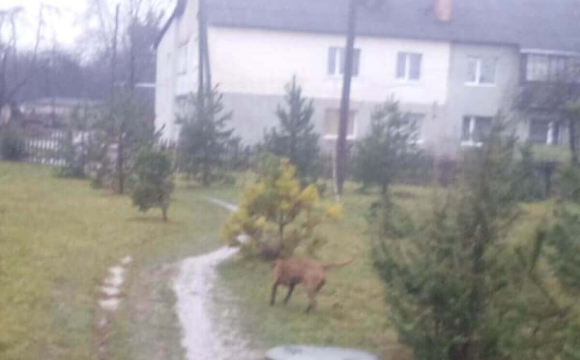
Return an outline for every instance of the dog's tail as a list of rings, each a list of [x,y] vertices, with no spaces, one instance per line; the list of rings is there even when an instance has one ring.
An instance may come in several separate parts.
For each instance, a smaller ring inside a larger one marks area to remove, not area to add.
[[[346,261],[337,263],[333,263],[323,264],[323,268],[326,270],[333,268],[341,267],[346,266],[350,264],[354,261],[354,257]]]

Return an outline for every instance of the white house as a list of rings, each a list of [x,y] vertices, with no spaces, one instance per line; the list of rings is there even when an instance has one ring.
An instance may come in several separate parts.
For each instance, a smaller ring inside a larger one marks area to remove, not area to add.
[[[366,133],[373,107],[391,96],[401,103],[403,110],[410,112],[420,124],[420,137],[424,146],[438,154],[452,155],[459,147],[474,145],[489,126],[492,117],[501,109],[510,111],[531,66],[522,66],[530,54],[551,54],[561,56],[576,56],[580,51],[580,23],[571,15],[580,10],[574,0],[543,1],[535,0],[490,0],[468,1],[438,0],[384,0],[380,8],[361,8],[357,22],[357,30],[349,139],[356,139]],[[234,112],[233,124],[236,132],[248,145],[260,141],[264,130],[276,125],[275,108],[283,100],[285,84],[295,75],[307,96],[315,101],[314,124],[328,148],[332,148],[337,135],[342,80],[348,0],[204,0],[207,25],[209,56],[212,79],[223,94],[226,107]],[[198,38],[198,20],[199,0],[181,0],[165,26],[157,46],[156,126],[165,128],[163,136],[166,141],[176,142],[180,127],[175,121],[180,99],[197,90]],[[524,136],[528,135],[525,126],[521,131]]]

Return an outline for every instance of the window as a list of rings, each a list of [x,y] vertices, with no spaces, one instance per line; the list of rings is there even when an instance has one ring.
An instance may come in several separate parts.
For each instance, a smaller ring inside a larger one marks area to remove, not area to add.
[[[419,81],[421,77],[421,72],[422,54],[414,53],[399,52],[397,57],[397,61],[396,78],[403,81]]]
[[[490,117],[470,116],[466,116],[463,118],[462,135],[462,145],[469,146],[478,146],[491,134],[492,118]]]
[[[496,60],[488,58],[489,59],[470,57],[468,61],[466,84],[471,85],[491,85],[495,84]]]
[[[412,143],[421,143],[423,139],[422,138],[422,130],[424,121],[426,117],[425,114],[417,113],[407,113],[406,118],[409,129],[412,133],[411,138]]]
[[[540,144],[553,145],[558,145],[559,135],[560,131],[559,126],[556,122],[552,121],[540,120],[530,120],[529,137],[529,141]]]
[[[328,109],[325,114],[324,127],[324,138],[330,139],[334,139],[338,138],[340,118],[340,110],[334,109]],[[349,115],[347,131],[347,139],[354,139],[355,135],[355,111],[350,111]]]
[[[328,75],[337,76],[344,74],[346,58],[346,52],[344,48],[333,47],[329,48],[328,61]],[[360,49],[354,49],[353,58],[353,70],[352,74],[355,78],[359,73],[361,50]]]
[[[525,60],[526,71],[525,80],[531,82],[543,82],[563,80],[578,82],[580,81],[580,59],[577,57],[551,55],[533,54],[527,54]]]
[[[185,74],[187,73],[188,63],[188,48],[187,44],[180,46],[178,50],[178,59],[177,70],[178,74]]]

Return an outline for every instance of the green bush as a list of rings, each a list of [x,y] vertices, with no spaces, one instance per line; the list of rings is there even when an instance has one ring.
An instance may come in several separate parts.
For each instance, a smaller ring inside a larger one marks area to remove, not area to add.
[[[160,151],[147,150],[140,153],[136,161],[135,169],[135,173],[137,177],[132,196],[133,203],[142,211],[145,212],[152,208],[159,208],[162,210],[163,220],[168,221],[167,214],[171,199],[171,194],[174,190],[173,173],[173,167],[170,155],[164,152]]]
[[[2,133],[0,141],[0,151],[3,159],[10,161],[22,161],[26,156],[26,145],[25,140],[22,134],[18,129],[12,128],[6,128]]]

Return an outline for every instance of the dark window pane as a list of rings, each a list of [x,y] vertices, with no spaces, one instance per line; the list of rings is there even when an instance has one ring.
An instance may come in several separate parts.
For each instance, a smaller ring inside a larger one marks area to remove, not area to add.
[[[552,138],[552,145],[559,145],[560,127],[558,123],[553,123],[553,126],[552,131],[553,129]]]
[[[536,143],[545,144],[547,143],[547,138],[549,127],[549,122],[541,120],[531,120],[530,122],[529,137],[529,141]]]
[[[477,72],[477,68],[478,60],[475,58],[469,58],[468,60],[467,71],[467,75],[466,82],[471,83],[475,83],[477,79],[476,80]]]
[[[494,84],[495,82],[495,75],[496,63],[495,59],[482,59],[481,62],[481,70],[480,83],[483,84]]]
[[[360,62],[361,50],[359,49],[354,49],[353,58],[353,68],[352,75],[354,76],[358,76],[359,74]]]
[[[476,122],[473,136],[473,140],[477,142],[481,142],[485,140],[489,137],[491,133],[492,123],[492,118],[488,117],[476,117],[475,120]]]
[[[471,117],[467,117],[467,116],[463,118],[462,131],[462,141],[469,141],[470,139],[470,129]]]
[[[341,49],[337,49],[339,57],[338,62],[339,60],[340,68],[340,75],[344,74],[345,70],[346,56],[346,52],[344,48],[339,48]]]
[[[407,54],[405,53],[398,53],[397,59],[397,63],[396,76],[399,79],[405,79],[406,64]]]
[[[332,75],[336,74],[336,56],[337,48],[331,47],[330,49],[329,47],[328,58],[328,75]]]
[[[409,79],[412,80],[416,80],[416,81],[420,80],[421,74],[421,65],[422,55],[420,54],[410,54],[410,61],[409,65],[410,65]]]

